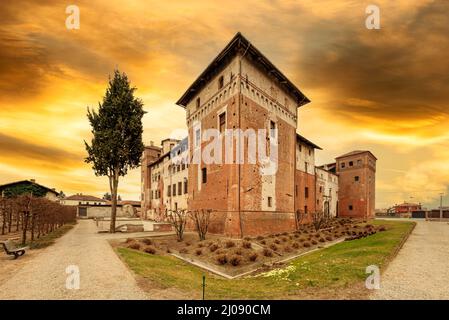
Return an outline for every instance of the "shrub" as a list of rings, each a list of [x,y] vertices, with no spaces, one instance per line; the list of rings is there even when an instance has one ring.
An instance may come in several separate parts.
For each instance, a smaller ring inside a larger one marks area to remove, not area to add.
[[[128,247],[128,248],[136,250],[139,250],[141,246],[138,242],[133,242],[129,244]]]
[[[152,246],[148,246],[144,248],[144,252],[148,253],[149,254],[154,254],[156,253],[156,249]]]
[[[304,242],[306,240],[304,238],[300,238],[299,240],[300,242]]]
[[[239,248],[237,249],[233,252],[237,255],[242,255],[243,253],[241,249]]]
[[[263,240],[265,238],[262,236],[258,236],[256,239],[259,241]]]
[[[306,242],[303,243],[303,247],[307,247],[306,248],[311,246],[311,244],[310,243],[306,241]]]
[[[332,241],[333,239],[333,237],[329,235],[324,238],[328,241]]]
[[[365,227],[366,228],[368,229],[373,227],[374,226],[370,224],[366,224]]]
[[[169,249],[167,246],[166,251],[166,253],[171,253],[170,247]]]
[[[283,233],[280,234],[284,236],[288,235],[288,233],[287,232],[283,232]]]
[[[202,248],[204,245],[205,244],[201,242],[200,241],[197,245],[198,248]]]
[[[185,244],[185,246],[190,246],[191,244],[191,242],[190,241],[186,241]]]
[[[216,260],[218,264],[223,265],[227,263],[228,261],[227,256],[224,254],[217,256]]]
[[[272,243],[274,244],[272,244],[269,246],[271,250],[276,251],[279,249],[277,248],[276,244]]]
[[[209,250],[212,252],[216,251],[219,247],[218,246],[217,244],[212,244],[209,246]]]
[[[380,226],[378,230],[382,232],[382,231],[386,231],[386,227],[384,226]]]
[[[280,244],[280,240],[279,239],[275,239],[274,242],[276,244]]]
[[[291,252],[292,250],[290,246],[286,245],[283,249],[284,249],[284,252]]]
[[[247,241],[245,241],[242,243],[242,247],[248,249],[250,249],[252,246],[251,242]]]
[[[266,245],[266,240],[263,240],[259,242],[262,243],[260,244]]]
[[[282,242],[287,242],[288,240],[288,238],[284,237],[281,238]]]
[[[266,257],[271,257],[273,256],[273,252],[269,249],[265,248],[263,251],[263,255]]]
[[[294,236],[295,238],[299,238],[300,234],[299,233],[295,233]]]
[[[325,242],[325,239],[322,237],[317,240],[320,242]]]
[[[189,252],[186,248],[182,248],[178,251],[183,254],[187,254]]]
[[[133,238],[127,238],[126,241],[126,243],[129,243],[137,241]]]
[[[292,246],[294,249],[298,249],[300,247],[298,242],[294,242],[292,245]]]
[[[253,262],[257,260],[258,256],[259,255],[255,252],[251,253],[249,256],[249,260]]]
[[[317,245],[319,243],[314,239],[312,240],[311,241],[312,246],[313,245]]]
[[[151,239],[147,238],[143,239],[142,242],[146,245],[152,245],[153,243],[153,241]]]
[[[202,255],[202,249],[197,249],[195,252],[196,255],[198,256]]]
[[[239,255],[234,255],[229,259],[229,263],[234,266],[238,266],[241,262],[242,259],[241,258]]]
[[[244,237],[243,239],[246,241],[250,241],[252,239],[249,237]]]
[[[226,248],[230,248],[235,246],[235,243],[233,241],[229,240],[225,243]]]

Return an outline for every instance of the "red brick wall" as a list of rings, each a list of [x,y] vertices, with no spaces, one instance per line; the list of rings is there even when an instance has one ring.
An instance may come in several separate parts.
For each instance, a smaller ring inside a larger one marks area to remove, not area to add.
[[[337,171],[339,175],[339,194],[338,215],[342,217],[373,218],[375,214],[375,167],[369,164],[370,161],[375,163],[375,160],[371,154],[367,152],[359,154],[353,155],[342,158],[337,158]],[[361,160],[362,164],[358,165],[356,160]],[[349,161],[353,161],[353,166],[349,166]],[[359,181],[355,181],[355,176],[359,176]],[[341,168],[343,161],[345,164],[345,168]],[[350,206],[352,206],[352,210],[350,210]]]
[[[298,187],[297,195],[295,192],[295,211],[299,210],[303,213],[305,210],[306,205],[308,213],[314,212],[317,208],[316,207],[316,203],[315,188],[316,184],[315,179],[315,175],[309,174],[299,170],[296,170],[295,179],[295,183]],[[308,196],[306,199],[305,192],[305,188],[308,187]]]

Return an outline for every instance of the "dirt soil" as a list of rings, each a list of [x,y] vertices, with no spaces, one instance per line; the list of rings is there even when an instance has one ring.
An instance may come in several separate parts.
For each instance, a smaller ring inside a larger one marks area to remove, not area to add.
[[[235,276],[247,273],[266,271],[282,265],[281,261],[300,255],[315,249],[333,244],[340,241],[358,239],[373,234],[382,229],[359,220],[347,219],[333,219],[318,231],[311,225],[304,225],[299,230],[294,232],[255,237],[256,238],[232,239],[217,235],[208,235],[206,240],[200,242],[197,234],[191,232],[185,233],[183,241],[178,241],[175,235],[159,237],[135,238],[129,238],[120,243],[114,244],[145,252],[149,254],[159,254],[163,255],[174,254],[190,262],[230,276]]]

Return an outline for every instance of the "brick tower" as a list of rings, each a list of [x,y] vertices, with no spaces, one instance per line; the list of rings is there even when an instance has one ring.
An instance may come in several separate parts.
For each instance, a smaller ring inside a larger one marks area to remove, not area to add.
[[[377,158],[369,151],[356,150],[336,158],[336,170],[339,176],[339,188],[338,217],[350,217],[368,219],[374,217],[375,211],[375,182],[376,164]]]
[[[208,208],[214,211],[209,228],[210,232],[238,236],[262,234],[292,230],[295,228],[295,201],[294,197],[295,155],[297,119],[297,108],[310,102],[295,85],[288,80],[269,60],[244,37],[239,32],[222,51],[190,86],[176,104],[186,109],[186,120],[188,128],[189,151],[191,157],[196,151],[205,149],[209,142],[202,139],[202,132],[208,129],[218,129],[221,136],[225,129],[257,130],[265,128],[269,133],[271,129],[277,129],[278,153],[278,169],[273,175],[260,175],[258,164],[251,164],[245,153],[244,164],[235,162],[236,147],[226,150],[223,143],[223,160],[228,152],[234,157],[234,163],[194,163],[189,165],[188,174],[189,187],[188,194],[188,206],[190,210]],[[248,138],[244,138],[244,146],[248,146]]]

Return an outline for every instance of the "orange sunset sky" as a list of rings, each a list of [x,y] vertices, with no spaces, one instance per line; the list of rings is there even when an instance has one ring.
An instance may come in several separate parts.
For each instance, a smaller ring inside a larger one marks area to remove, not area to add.
[[[317,164],[331,162],[337,156],[355,149],[369,149],[378,157],[376,208],[385,208],[405,200],[420,201],[431,207],[439,205],[439,192],[445,192],[445,204],[449,205],[448,189],[449,181],[449,1],[376,1],[381,13],[381,30],[365,29],[365,9],[372,1],[284,1],[280,0],[198,1],[5,1],[0,7],[0,184],[16,180],[34,178],[40,183],[63,191],[68,195],[78,192],[101,196],[108,190],[107,177],[95,177],[89,165],[82,162],[86,155],[83,140],[90,140],[90,129],[86,114],[87,106],[96,107],[104,94],[109,74],[117,67],[128,75],[147,111],[144,117],[144,144],[152,140],[158,143],[177,129],[185,129],[185,113],[175,102],[189,85],[239,30],[302,90],[312,102],[299,110],[298,132],[325,149],[317,152]],[[119,194],[125,199],[140,199],[140,170],[134,170],[119,184]],[[80,7],[80,30],[67,30],[65,8],[72,3]]]

